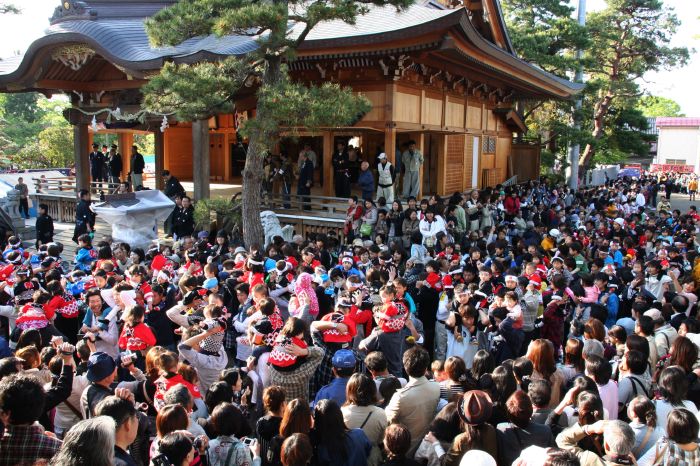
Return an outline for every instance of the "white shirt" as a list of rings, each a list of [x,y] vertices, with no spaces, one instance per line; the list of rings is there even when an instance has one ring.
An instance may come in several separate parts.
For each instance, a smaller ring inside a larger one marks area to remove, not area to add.
[[[446,233],[446,225],[444,220],[440,215],[435,215],[433,221],[429,222],[424,219],[420,221],[419,225],[419,229],[423,237],[423,240],[430,237],[434,237],[441,231]]]
[[[637,194],[635,201],[638,207],[644,207],[646,203],[646,200],[644,195],[641,192]]]

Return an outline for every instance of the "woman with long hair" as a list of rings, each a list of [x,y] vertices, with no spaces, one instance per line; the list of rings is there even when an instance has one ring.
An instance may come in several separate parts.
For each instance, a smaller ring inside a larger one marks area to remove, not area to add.
[[[694,403],[687,399],[688,385],[687,373],[680,366],[671,366],[666,368],[661,372],[658,383],[658,388],[661,398],[653,400],[656,410],[658,424],[662,426],[665,425],[669,414],[673,409],[684,408],[698,415],[698,411]]]
[[[693,369],[698,360],[698,348],[695,343],[686,337],[682,336],[678,336],[670,348],[670,352],[669,365],[678,366],[682,368],[685,372],[688,380],[688,389],[687,398],[694,403],[697,407],[700,403],[700,388],[697,387],[698,376]]]
[[[371,449],[371,444],[364,432],[360,429],[348,429],[344,422],[341,410],[337,403],[332,400],[325,399],[317,403],[314,410],[314,426],[311,437],[316,447],[317,460],[318,464],[341,466],[366,466]]]
[[[261,451],[261,456],[265,458],[266,464],[277,466],[281,465],[281,451],[283,442],[294,433],[300,433],[310,435],[313,424],[313,420],[308,402],[300,399],[294,399],[286,404],[279,429],[279,434],[273,437],[270,441],[267,451]]]
[[[540,379],[548,381],[551,387],[551,399],[548,407],[553,408],[560,402],[565,386],[566,380],[564,374],[557,368],[553,345],[549,340],[541,339],[537,339],[532,342],[529,347],[526,356],[533,364],[533,370],[532,379]]]
[[[457,411],[458,407],[458,401],[449,403],[441,410],[430,424],[428,430],[440,444],[444,451],[448,451],[452,445],[454,439],[462,432],[461,427],[461,421]],[[415,454],[415,458],[419,461],[428,466],[440,466],[440,459],[431,443],[424,438]]]
[[[388,423],[385,410],[375,405],[378,400],[376,383],[369,377],[363,374],[355,373],[350,378],[346,386],[346,401],[341,409],[346,426],[350,429],[361,429],[366,435],[372,446],[367,465],[373,466],[378,465],[381,459],[381,450],[379,446]]]
[[[517,389],[517,382],[511,370],[502,365],[494,369],[492,375],[493,384],[491,390],[491,398],[493,401],[493,407],[490,421],[494,426],[501,422],[506,422],[508,418],[505,404],[508,399]]]

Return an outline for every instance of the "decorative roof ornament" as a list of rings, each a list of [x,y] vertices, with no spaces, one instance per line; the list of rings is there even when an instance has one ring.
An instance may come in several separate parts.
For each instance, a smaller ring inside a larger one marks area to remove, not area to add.
[[[75,71],[79,70],[95,55],[95,51],[89,47],[81,44],[74,44],[56,49],[52,54],[52,59],[59,62]]]
[[[91,11],[86,2],[78,0],[62,0],[61,5],[56,7],[52,16],[50,19],[51,24],[70,19],[93,19],[97,16],[95,12]]]

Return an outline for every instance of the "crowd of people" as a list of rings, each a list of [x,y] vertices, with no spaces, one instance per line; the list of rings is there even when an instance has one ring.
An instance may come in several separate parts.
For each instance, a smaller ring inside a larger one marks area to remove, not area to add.
[[[64,257],[62,244],[39,240],[36,249],[25,249],[20,237],[9,238],[0,269],[0,428],[0,465],[156,465],[269,466],[618,465],[699,465],[700,323],[697,319],[700,274],[698,209],[674,210],[658,192],[658,179],[642,177],[579,190],[537,182],[423,199],[350,198],[344,232],[245,245],[225,231],[196,231],[173,217],[174,242],[159,242],[146,249],[99,239],[90,214],[76,231],[76,256]],[[167,178],[166,187],[191,207],[176,179]]]

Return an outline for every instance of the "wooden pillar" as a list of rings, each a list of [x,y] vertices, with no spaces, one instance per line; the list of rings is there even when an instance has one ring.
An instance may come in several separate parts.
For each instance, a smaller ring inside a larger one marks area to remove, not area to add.
[[[333,138],[333,132],[327,131],[323,133],[323,165],[324,175],[323,192],[324,196],[334,196],[334,175],[332,163],[332,156],[334,149]]]
[[[119,133],[118,138],[118,150],[122,156],[123,166],[123,171],[122,176],[125,180],[131,168],[130,165],[133,141],[133,135],[130,133],[123,132],[125,133]]]
[[[89,132],[87,124],[78,124],[74,126],[74,154],[76,181],[76,185],[77,189],[89,189],[90,185],[90,176],[89,155],[90,141]]]
[[[224,148],[223,152],[224,160],[224,170],[223,179],[226,183],[231,181],[231,144],[235,138],[234,134],[228,132],[224,134]]]
[[[384,135],[384,151],[387,155],[387,159],[396,167],[396,159],[395,155],[396,151],[396,130],[392,123],[392,126],[386,128]]]
[[[154,132],[155,165],[155,181],[156,189],[160,190],[164,190],[164,183],[162,175],[164,168],[164,133],[159,130]]]
[[[417,198],[420,200],[423,196],[423,185],[424,167],[425,163],[429,163],[428,158],[425,151],[426,144],[425,143],[425,133],[418,133],[414,139],[416,143],[416,146],[424,156],[424,163],[420,165],[419,174],[419,190]]]
[[[192,123],[193,164],[194,200],[208,199],[210,196],[210,154],[209,129],[207,120],[197,120]]]

